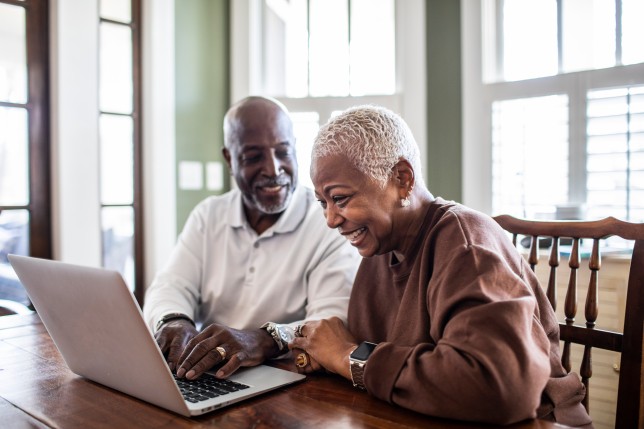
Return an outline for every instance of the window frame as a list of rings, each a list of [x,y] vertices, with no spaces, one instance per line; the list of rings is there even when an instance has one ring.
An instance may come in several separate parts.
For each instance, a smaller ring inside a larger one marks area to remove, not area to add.
[[[143,305],[145,288],[144,279],[144,233],[143,194],[142,123],[142,54],[141,46],[142,42],[142,7],[141,0],[131,0],[131,23],[125,23],[104,18],[98,16],[99,28],[101,23],[108,23],[130,27],[132,33],[132,75],[133,95],[132,114],[125,114],[98,110],[98,115],[105,114],[131,117],[133,122],[133,134],[132,138],[133,150],[133,198],[131,204],[107,204],[100,202],[100,209],[116,207],[132,207],[133,213],[133,235],[132,239],[134,266],[134,276],[133,293],[139,304]],[[101,249],[104,248],[103,237],[101,233]],[[104,265],[105,254],[101,254],[101,258]],[[102,221],[99,228],[103,229]]]
[[[28,99],[26,104],[4,102],[0,101],[0,106],[25,108],[28,112],[29,182],[29,203],[25,206],[0,206],[0,210],[26,209],[29,214],[29,252],[31,256],[48,259],[52,258],[51,191],[50,185],[51,177],[50,121],[49,6],[47,0],[1,0],[2,3],[25,8],[26,28],[26,51],[28,82]]]

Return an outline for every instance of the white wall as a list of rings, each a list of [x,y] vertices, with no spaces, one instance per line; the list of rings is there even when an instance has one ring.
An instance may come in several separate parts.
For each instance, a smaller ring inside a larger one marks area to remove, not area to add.
[[[53,0],[51,4],[52,112],[52,166],[54,258],[68,262],[94,266],[101,266],[99,177],[98,104],[98,0]],[[167,259],[176,239],[176,227],[174,151],[175,146],[174,119],[174,0],[143,0],[143,106],[143,142],[145,265],[145,284],[149,283],[153,275]]]
[[[175,136],[175,97],[174,16],[175,4],[174,0],[143,0],[143,33],[142,38],[143,66],[143,153],[145,268],[145,285],[150,283],[155,273],[165,264],[176,241],[176,209]]]
[[[50,6],[51,16],[51,62],[52,96],[51,100],[52,122],[52,198],[53,244],[54,258],[78,264],[97,266],[101,264],[98,162],[98,58],[97,54],[98,38],[98,0],[53,0]]]
[[[482,68],[481,21],[481,2],[477,1],[461,0],[462,64],[462,112],[463,116],[462,125],[463,146],[462,151],[462,162],[463,204],[486,213],[490,213],[492,208],[491,181],[491,148],[488,138],[482,138],[483,133],[491,134],[490,125],[491,121],[489,111],[482,111],[479,106],[483,91],[481,82]]]

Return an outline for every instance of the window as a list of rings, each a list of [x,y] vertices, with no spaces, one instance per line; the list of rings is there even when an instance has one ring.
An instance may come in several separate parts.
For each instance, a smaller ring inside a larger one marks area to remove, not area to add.
[[[327,121],[334,113],[359,104],[377,104],[385,106],[404,116],[419,143],[425,140],[426,111],[425,98],[425,55],[424,1],[369,0],[262,0],[256,10],[250,3],[250,11],[238,2],[232,2],[233,20],[233,51],[231,102],[250,94],[261,94],[273,96],[284,103],[292,114],[296,132],[300,182],[310,187],[309,168],[311,147],[319,126]],[[421,145],[421,155],[424,159],[425,148]],[[405,88],[414,88],[406,93]]]
[[[43,0],[26,0],[22,2],[0,0],[0,300],[6,299],[30,306],[29,299],[8,262],[7,254],[12,253],[47,258],[52,256],[51,232],[49,131],[48,20],[47,2]]]
[[[494,212],[510,211],[528,217],[534,217],[549,211],[553,204],[563,205],[567,203],[568,197],[567,179],[568,175],[568,99],[564,94],[526,99],[495,101],[492,106],[492,143]]]
[[[142,216],[141,211],[140,126],[139,57],[140,33],[139,29],[140,3],[136,0],[100,0],[99,48],[99,102],[100,188],[103,266],[120,272],[141,303],[143,291],[142,276]]]
[[[490,178],[476,185],[474,176],[464,182],[471,188],[465,195],[479,192],[489,197],[490,203],[479,204],[494,214],[509,213],[520,216],[548,218],[599,218],[610,216],[637,222],[644,222],[644,106],[644,47],[641,43],[644,33],[633,17],[644,17],[644,2],[633,0],[483,0],[479,6],[480,37],[483,41],[479,80],[468,102],[475,106],[472,111],[484,118],[472,131],[472,135],[479,133],[479,145],[490,150]],[[485,157],[475,158],[475,151],[464,150],[471,166]],[[490,186],[487,192],[483,187],[487,182]],[[477,46],[470,35],[471,46]]]
[[[587,190],[588,216],[595,218],[600,218],[610,216],[644,222],[644,86],[637,86],[605,90],[592,90],[587,93]]]
[[[264,0],[264,67],[266,79],[264,84],[267,91],[276,96],[299,97],[353,96],[391,94],[395,93],[395,20],[393,0]]]
[[[330,118],[334,112],[344,108],[337,99],[352,100],[350,105],[359,103],[364,96],[392,96],[395,92],[395,21],[394,0],[265,0],[263,11],[263,63],[264,77],[263,86],[267,93],[282,100],[292,113],[297,142],[297,153],[299,168],[299,183],[312,188],[309,172],[312,145],[319,126]],[[395,97],[384,102],[392,108],[397,108]]]

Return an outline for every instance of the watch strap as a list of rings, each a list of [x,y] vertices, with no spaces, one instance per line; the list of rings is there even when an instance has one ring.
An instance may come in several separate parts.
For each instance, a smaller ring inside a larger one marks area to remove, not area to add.
[[[279,350],[279,351],[283,351],[288,345],[284,343],[279,334],[277,324],[273,322],[268,322],[264,324],[259,328],[266,330],[271,336],[277,345]]]
[[[173,320],[175,320],[180,319],[189,321],[193,326],[196,326],[194,321],[190,317],[185,314],[181,313],[168,313],[161,317],[161,318],[157,323],[155,327],[155,332],[159,331],[159,330],[164,324]]]
[[[364,383],[364,370],[365,362],[361,362],[353,360],[351,360],[350,367],[351,376],[353,384],[353,386],[358,388],[362,390],[366,390]]]
[[[365,367],[370,356],[377,344],[365,341],[357,347],[353,349],[349,356],[350,366],[350,372],[353,386],[363,390],[367,390],[364,383],[364,375]]]

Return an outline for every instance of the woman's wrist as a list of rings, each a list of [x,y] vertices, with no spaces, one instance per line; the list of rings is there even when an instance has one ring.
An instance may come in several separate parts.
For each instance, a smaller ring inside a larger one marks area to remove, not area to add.
[[[345,351],[342,355],[342,360],[338,374],[351,381],[352,379],[350,367],[350,355],[358,346],[357,344],[353,344],[345,350]]]

